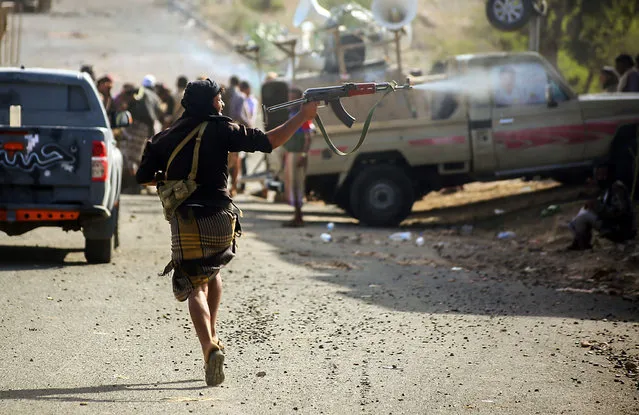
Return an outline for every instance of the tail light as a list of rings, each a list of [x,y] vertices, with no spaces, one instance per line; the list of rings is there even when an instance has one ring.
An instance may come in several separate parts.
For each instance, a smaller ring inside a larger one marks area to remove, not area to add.
[[[102,141],[93,141],[91,165],[92,177],[92,182],[106,182],[108,175],[108,171],[107,152],[105,143]]]

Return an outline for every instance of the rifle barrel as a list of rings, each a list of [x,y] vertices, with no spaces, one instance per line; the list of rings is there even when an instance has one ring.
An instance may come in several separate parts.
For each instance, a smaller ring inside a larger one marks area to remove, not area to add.
[[[307,102],[307,98],[302,98],[296,100],[290,101],[283,103],[271,106],[267,108],[266,109],[267,112],[271,112],[287,108],[298,105],[303,104]]]

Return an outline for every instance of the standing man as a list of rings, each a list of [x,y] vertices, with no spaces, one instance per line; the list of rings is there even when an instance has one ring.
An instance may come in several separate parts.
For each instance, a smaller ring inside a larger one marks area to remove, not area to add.
[[[113,85],[113,78],[109,75],[105,75],[97,80],[97,89],[101,96],[103,105],[110,119],[114,111],[113,98],[111,92]]]
[[[639,92],[639,71],[634,66],[634,62],[631,56],[626,54],[620,54],[615,60],[615,68],[620,77],[617,92]]]
[[[174,110],[172,117],[173,121],[179,119],[182,115],[184,111],[183,107],[180,103],[183,97],[185,89],[188,83],[188,80],[186,76],[182,75],[177,78],[176,86],[177,90],[174,96],[175,105]]]
[[[250,85],[248,81],[241,81],[239,87],[240,91],[245,97],[244,103],[244,107],[241,116],[247,127],[251,128],[255,128],[257,122],[258,108],[258,101],[256,97],[252,93]]]
[[[246,126],[247,125],[244,115],[244,110],[245,96],[239,89],[240,82],[238,77],[234,75],[229,79],[229,88],[225,92],[225,98],[223,95],[223,100],[228,106],[223,114],[227,116],[237,123]],[[228,161],[231,183],[231,195],[234,196],[238,193],[238,181],[241,165],[240,157],[238,153],[232,152],[229,155],[229,163]]]
[[[234,98],[239,94],[239,83],[240,83],[239,79],[236,75],[232,75],[229,80],[229,84],[228,88],[224,88],[222,98],[225,103],[225,106],[223,110],[223,115],[233,119],[231,112],[232,108],[231,102],[232,103]]]
[[[242,115],[244,125],[250,128],[256,128],[259,104],[257,98],[252,93],[250,85],[248,81],[241,81],[239,87],[240,91],[245,97],[244,105]],[[240,152],[239,157],[241,165],[241,175],[244,176],[247,174],[247,167],[246,152]],[[243,191],[243,186],[240,186],[240,191]]]
[[[310,148],[311,140],[311,134],[313,127],[311,120],[306,120],[294,134],[292,138],[284,144],[285,153],[284,156],[284,186],[287,199],[289,204],[294,207],[294,216],[292,220],[283,224],[286,227],[302,227],[304,224],[302,213],[302,207],[305,194],[305,183],[307,163],[307,155]],[[291,101],[302,98],[303,94],[299,88],[292,88],[288,97]],[[290,118],[295,118],[301,107],[291,109]]]
[[[155,91],[156,83],[156,78],[152,75],[148,74],[143,78],[142,85],[138,90],[134,97],[135,101],[133,108],[132,115],[135,123],[136,113],[138,121],[146,126],[148,130],[147,134],[147,138],[155,134],[155,126],[156,122],[162,123],[164,115],[161,105],[161,100]]]
[[[92,65],[87,64],[83,65],[82,65],[79,72],[86,73],[89,75],[93,82],[95,82],[95,75],[94,70]]]

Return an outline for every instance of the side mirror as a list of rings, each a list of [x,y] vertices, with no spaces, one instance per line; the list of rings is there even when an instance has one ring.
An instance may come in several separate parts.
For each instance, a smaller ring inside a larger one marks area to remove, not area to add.
[[[547,84],[545,88],[545,97],[547,105],[550,108],[554,108],[558,106],[558,104],[555,100],[553,94],[553,88],[552,84]]]
[[[128,111],[117,112],[112,114],[112,118],[111,123],[112,128],[122,128],[131,125],[133,121],[131,113]]]

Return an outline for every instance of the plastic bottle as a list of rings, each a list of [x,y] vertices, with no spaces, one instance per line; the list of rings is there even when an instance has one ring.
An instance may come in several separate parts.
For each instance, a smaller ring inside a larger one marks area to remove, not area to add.
[[[393,234],[389,236],[390,239],[394,241],[405,241],[410,240],[412,236],[411,232],[399,232]]]
[[[329,222],[327,225],[327,228],[329,232],[333,230],[335,225],[334,224],[333,222]]]
[[[323,242],[327,243],[332,241],[332,236],[328,233],[322,233],[320,237]]]
[[[511,239],[515,237],[516,235],[514,232],[510,231],[503,231],[505,232],[500,232],[497,236],[498,239]]]

